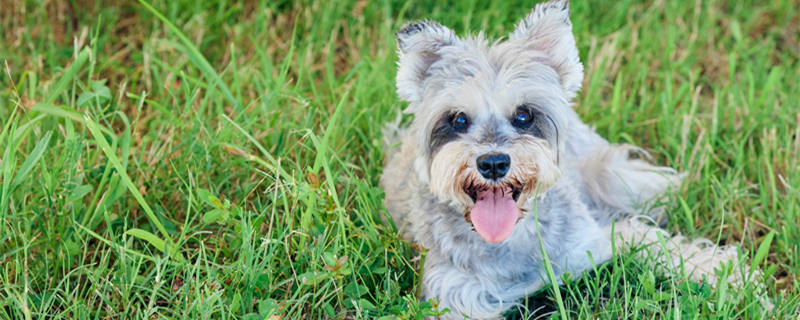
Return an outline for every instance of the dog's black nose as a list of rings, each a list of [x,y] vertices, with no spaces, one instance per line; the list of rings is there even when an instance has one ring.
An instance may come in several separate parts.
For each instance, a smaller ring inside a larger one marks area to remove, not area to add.
[[[501,154],[485,154],[477,158],[477,168],[483,177],[494,180],[504,177],[510,168],[510,157],[506,154],[499,153]]]

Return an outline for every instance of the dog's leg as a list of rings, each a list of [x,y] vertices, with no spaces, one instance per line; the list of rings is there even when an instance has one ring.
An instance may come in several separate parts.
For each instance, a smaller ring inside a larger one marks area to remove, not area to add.
[[[452,311],[443,319],[498,319],[510,308],[519,305],[520,299],[539,289],[549,281],[546,263],[548,259],[556,281],[560,284],[562,275],[566,272],[577,276],[597,263],[608,260],[611,256],[611,243],[609,234],[584,212],[580,214],[580,207],[572,203],[567,207],[556,206],[547,208],[551,215],[542,218],[539,230],[531,217],[523,222],[522,229],[516,231],[529,236],[512,239],[507,243],[509,247],[523,247],[522,243],[533,244],[531,253],[509,253],[484,259],[473,259],[473,263],[466,266],[454,265],[454,258],[433,250],[426,255],[423,271],[423,300],[432,297],[438,298],[440,310],[447,308]],[[540,228],[542,232],[541,238],[536,237]],[[569,218],[564,217],[567,212],[573,213]],[[476,252],[481,252],[479,248],[472,248]],[[447,250],[448,254],[455,254],[454,251]],[[547,253],[547,260],[544,258],[543,251]]]
[[[495,279],[486,278],[466,271],[453,265],[449,260],[441,256],[429,253],[425,260],[423,276],[423,287],[421,299],[426,300],[432,297],[437,298],[438,310],[450,309],[450,311],[438,319],[451,320],[460,319],[502,319],[502,313],[515,305],[519,299],[537,288],[513,288],[519,287],[519,283],[512,283],[500,282]],[[538,283],[528,285],[538,287],[542,285],[540,279]],[[429,319],[437,319],[433,316]]]
[[[585,192],[593,206],[593,217],[610,232],[611,220],[618,221],[615,226],[615,243],[618,249],[634,246],[647,246],[645,252],[655,255],[657,262],[667,274],[678,276],[682,270],[690,281],[708,283],[716,287],[720,279],[715,271],[731,263],[734,269],[721,280],[734,287],[741,287],[745,281],[761,277],[759,270],[750,271],[738,261],[736,246],[717,246],[708,239],[700,238],[691,240],[679,235],[673,236],[657,226],[666,223],[662,208],[658,202],[667,191],[678,186],[682,177],[671,168],[654,166],[640,157],[649,157],[645,152],[635,146],[623,145],[600,145],[595,150],[594,157],[587,157],[581,163],[579,169]],[[639,153],[640,158],[631,158],[632,153]],[[765,306],[771,305],[765,299]]]
[[[680,235],[672,236],[666,231],[647,222],[649,218],[641,216],[627,219],[614,225],[615,246],[620,249],[627,249],[633,247],[639,247],[644,249],[641,254],[652,254],[659,265],[667,274],[680,277],[682,268],[689,281],[707,283],[715,287],[720,279],[715,270],[723,268],[731,262],[733,267],[730,274],[725,275],[725,281],[732,286],[741,286],[750,272],[746,266],[740,267],[737,253],[736,246],[717,246],[707,239],[700,239],[690,240]]]

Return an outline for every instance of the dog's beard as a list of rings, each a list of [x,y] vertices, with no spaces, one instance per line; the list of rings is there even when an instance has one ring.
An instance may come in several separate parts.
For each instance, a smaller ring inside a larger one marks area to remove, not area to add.
[[[528,203],[530,199],[550,188],[556,181],[560,175],[554,152],[545,140],[524,136],[513,140],[508,148],[504,148],[511,158],[511,166],[508,173],[502,178],[496,181],[484,179],[475,168],[476,148],[466,142],[456,141],[443,145],[431,161],[431,173],[430,182],[431,192],[439,198],[455,201],[465,208],[464,217],[481,237],[488,242],[501,242],[508,238],[512,233],[517,221],[526,213]]]

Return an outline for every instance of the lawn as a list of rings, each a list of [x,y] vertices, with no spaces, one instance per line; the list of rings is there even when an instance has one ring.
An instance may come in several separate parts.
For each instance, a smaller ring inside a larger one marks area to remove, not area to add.
[[[352,318],[417,319],[432,312],[435,302],[417,301],[420,248],[399,239],[394,226],[384,223],[383,191],[377,186],[384,158],[382,127],[406,105],[395,96],[395,31],[408,20],[435,19],[461,34],[483,31],[492,38],[506,36],[535,3],[512,1],[261,1],[89,1],[10,0],[0,11],[0,234],[0,319],[206,319],[283,319]],[[737,287],[688,282],[684,277],[667,277],[655,268],[656,261],[621,252],[609,262],[559,288],[549,287],[527,299],[530,310],[515,310],[508,317],[551,316],[558,318],[776,318],[800,318],[800,15],[798,0],[750,1],[622,1],[572,2],[572,20],[586,75],[575,110],[611,142],[641,144],[660,162],[687,174],[682,188],[668,199],[669,231],[739,246],[747,264],[764,271],[763,281],[751,280]],[[773,308],[756,294],[762,286]]]

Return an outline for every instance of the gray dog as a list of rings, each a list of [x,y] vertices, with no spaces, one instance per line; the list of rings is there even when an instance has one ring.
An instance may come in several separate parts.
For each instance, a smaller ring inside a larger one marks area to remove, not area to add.
[[[574,40],[567,1],[552,1],[538,5],[519,23],[505,41],[488,42],[482,35],[461,38],[435,21],[409,23],[396,33],[400,58],[396,81],[398,95],[410,103],[406,111],[415,117],[408,128],[387,127],[387,142],[401,147],[390,149],[381,182],[386,194],[386,206],[404,237],[428,249],[423,268],[422,299],[437,298],[440,307],[452,310],[445,318],[496,319],[522,298],[545,285],[545,252],[557,277],[566,272],[575,274],[611,258],[612,243],[655,242],[662,230],[641,219],[664,220],[654,201],[680,182],[680,175],[670,168],[653,166],[641,158],[647,154],[634,146],[612,145],[581,121],[570,105],[582,83],[583,69]],[[692,279],[714,277],[714,265],[736,259],[735,249],[710,246],[707,240],[689,242],[679,237],[666,237],[668,245],[658,248],[667,266],[682,262],[690,269]]]

